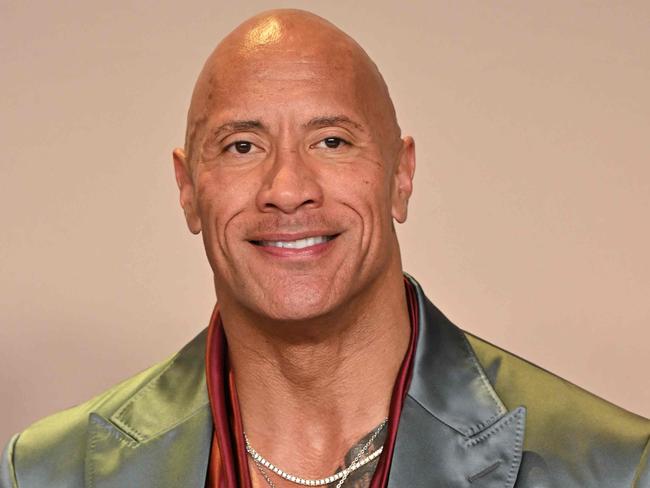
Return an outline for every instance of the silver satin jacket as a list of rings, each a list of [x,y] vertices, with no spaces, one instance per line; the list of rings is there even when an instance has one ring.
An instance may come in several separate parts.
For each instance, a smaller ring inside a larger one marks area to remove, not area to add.
[[[411,384],[402,410],[388,487],[392,488],[650,488],[650,421],[615,406],[499,348],[458,329],[430,303],[413,279],[418,296],[420,329]],[[171,359],[145,371],[84,404],[46,418],[13,437],[5,449],[0,464],[0,488],[204,488],[211,441],[212,422],[204,375],[205,330]]]

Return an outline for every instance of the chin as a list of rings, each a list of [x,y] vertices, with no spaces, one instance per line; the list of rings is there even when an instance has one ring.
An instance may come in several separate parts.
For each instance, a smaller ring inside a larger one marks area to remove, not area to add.
[[[284,321],[301,321],[313,319],[327,314],[336,308],[337,302],[333,286],[310,286],[295,284],[287,287],[279,286],[262,294],[264,301],[257,304],[258,313],[273,320]]]

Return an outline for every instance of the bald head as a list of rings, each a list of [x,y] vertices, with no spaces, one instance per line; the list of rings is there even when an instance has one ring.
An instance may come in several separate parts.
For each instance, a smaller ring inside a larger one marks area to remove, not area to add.
[[[265,11],[245,21],[223,39],[208,58],[196,82],[188,114],[185,149],[190,162],[199,156],[201,146],[207,135],[206,130],[212,114],[225,108],[242,87],[268,83],[268,95],[265,100],[264,90],[256,90],[257,97],[244,102],[253,110],[257,106],[276,102],[273,95],[283,89],[283,83],[312,83],[328,79],[337,84],[339,98],[352,100],[378,138],[383,140],[387,151],[391,152],[399,147],[400,131],[386,84],[375,64],[357,42],[330,22],[310,12],[290,9]],[[275,109],[289,108],[278,105]]]

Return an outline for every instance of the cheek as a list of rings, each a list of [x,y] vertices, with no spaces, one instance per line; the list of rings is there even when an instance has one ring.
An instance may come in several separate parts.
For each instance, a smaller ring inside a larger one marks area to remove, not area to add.
[[[355,222],[353,226],[358,230],[357,239],[358,251],[364,260],[374,260],[386,254],[391,247],[390,242],[392,238],[391,224],[392,220],[390,201],[390,186],[382,166],[375,163],[339,168],[335,175],[328,175],[330,195],[337,204],[347,207],[346,213],[354,215]]]
[[[365,225],[371,224],[375,225],[386,219],[390,219],[390,185],[381,167],[377,164],[367,165],[360,167],[351,166],[338,171],[333,175],[328,176],[329,186],[336,199],[345,204],[358,213],[363,220]]]
[[[214,254],[219,250],[223,251],[226,243],[226,232],[232,219],[246,206],[248,197],[250,193],[243,182],[237,176],[225,171],[220,171],[217,167],[201,172],[196,181],[198,208],[203,228],[203,237],[208,247],[207,251]]]
[[[198,209],[203,225],[213,227],[214,223],[213,215],[221,215],[220,208],[226,204],[227,200],[227,186],[223,184],[223,180],[216,170],[209,170],[201,173],[197,178],[196,185]]]

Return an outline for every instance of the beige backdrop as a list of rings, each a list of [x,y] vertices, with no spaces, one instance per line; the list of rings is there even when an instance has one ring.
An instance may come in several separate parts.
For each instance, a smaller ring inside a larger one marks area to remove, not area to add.
[[[396,2],[361,1],[295,2],[237,1],[25,2],[1,0],[0,236],[0,443],[41,416],[77,403],[174,352],[207,324],[213,302],[211,277],[200,240],[186,232],[172,175],[170,148],[183,142],[185,114],[195,76],[213,45],[242,19],[263,8],[296,5],[322,14],[356,37],[380,65],[391,89],[404,131],[415,136],[418,153],[416,188],[408,223],[400,228],[406,268],[419,279],[433,301],[458,324],[635,412],[650,416],[648,366],[650,330],[650,28],[650,4],[644,1]]]

